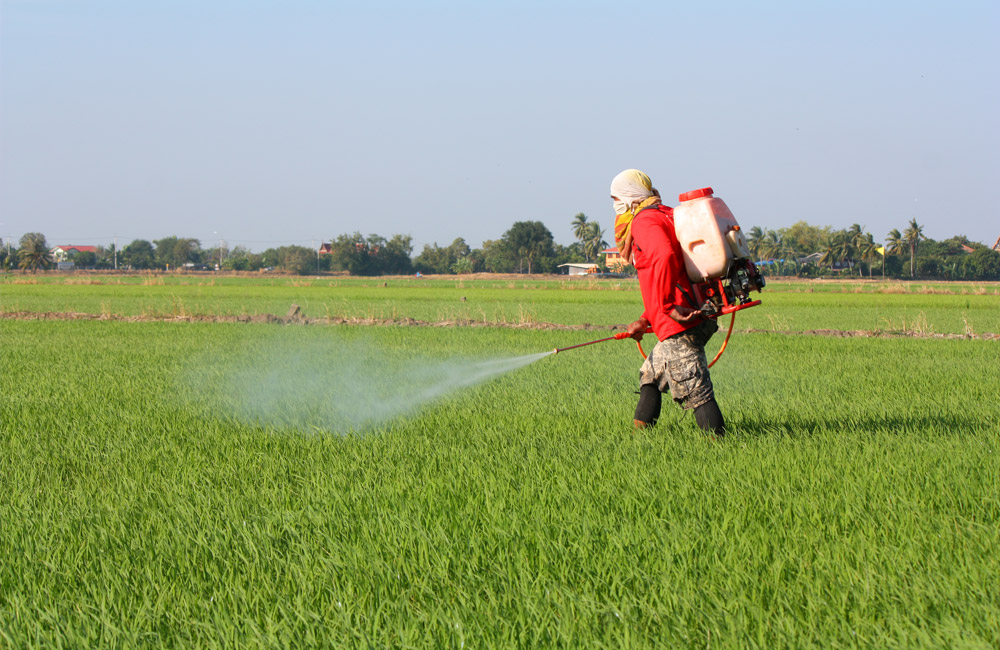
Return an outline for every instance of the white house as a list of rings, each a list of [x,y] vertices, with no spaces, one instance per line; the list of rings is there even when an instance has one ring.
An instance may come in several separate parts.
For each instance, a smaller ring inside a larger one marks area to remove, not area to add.
[[[585,275],[591,273],[596,273],[598,269],[598,265],[594,263],[566,263],[558,266],[559,269],[565,268],[567,269],[566,273],[569,275]]]

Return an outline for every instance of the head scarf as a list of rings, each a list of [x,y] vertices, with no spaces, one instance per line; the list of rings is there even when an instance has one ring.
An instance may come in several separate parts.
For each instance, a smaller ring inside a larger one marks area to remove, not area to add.
[[[615,240],[619,252],[628,263],[632,263],[632,247],[633,239],[631,233],[632,221],[641,210],[660,204],[660,200],[647,175],[637,169],[629,169],[620,173],[612,180],[610,194],[618,199],[615,203],[616,218],[615,225]]]

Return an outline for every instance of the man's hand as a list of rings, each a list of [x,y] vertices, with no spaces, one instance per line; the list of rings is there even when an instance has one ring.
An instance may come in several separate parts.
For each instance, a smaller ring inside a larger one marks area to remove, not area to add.
[[[676,305],[669,314],[670,317],[677,322],[683,324],[687,324],[696,321],[702,317],[702,312],[682,305]]]
[[[644,335],[650,326],[649,321],[644,318],[640,318],[629,325],[626,331],[629,337],[635,339],[633,340],[641,341]]]

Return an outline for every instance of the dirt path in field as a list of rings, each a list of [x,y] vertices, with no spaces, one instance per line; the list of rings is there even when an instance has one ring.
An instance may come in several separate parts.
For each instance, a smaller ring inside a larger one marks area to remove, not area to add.
[[[329,325],[431,327],[444,328],[467,327],[483,327],[526,330],[579,331],[620,331],[626,329],[627,324],[607,325],[579,324],[573,325],[539,322],[511,323],[468,320],[425,321],[411,318],[385,319],[347,317],[312,318],[302,316],[294,306],[284,317],[270,314],[227,316],[223,315],[196,315],[174,316],[99,314],[75,312],[35,312],[21,311],[0,313],[0,319],[15,320],[97,321],[138,322],[211,323],[263,323],[287,325]],[[843,330],[825,329],[791,330],[739,329],[735,332],[778,335],[819,336],[838,338],[909,338],[932,339],[1000,340],[1000,333],[964,334],[890,330]]]
[[[464,319],[439,321],[427,321],[410,318],[386,319],[351,317],[334,317],[312,318],[303,316],[293,309],[284,316],[265,314],[231,316],[227,315],[194,315],[176,316],[100,314],[77,312],[37,312],[21,311],[0,313],[0,318],[11,320],[104,321],[133,322],[219,323],[264,323],[290,325],[340,325],[436,327],[442,328],[457,327],[485,327],[530,330],[564,330],[568,331],[625,329],[626,325],[594,325],[590,324],[568,325],[552,323],[527,322],[521,323],[477,321]]]
[[[788,335],[823,336],[837,338],[907,338],[940,339],[987,340],[1000,340],[1000,334],[994,333],[970,334],[922,332],[889,330],[835,330],[831,329],[791,330],[768,330],[752,329],[733,330],[734,332]]]

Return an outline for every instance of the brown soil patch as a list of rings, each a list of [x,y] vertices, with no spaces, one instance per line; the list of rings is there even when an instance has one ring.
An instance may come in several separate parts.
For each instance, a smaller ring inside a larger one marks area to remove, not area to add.
[[[35,312],[21,311],[0,313],[0,318],[11,320],[112,321],[125,322],[223,323],[256,323],[288,325],[328,325],[429,327],[444,328],[469,327],[485,327],[507,329],[567,331],[596,331],[611,332],[625,330],[627,324],[603,325],[583,324],[569,325],[543,322],[521,323],[502,323],[462,319],[439,321],[427,321],[410,318],[384,319],[348,317],[311,318],[303,316],[296,310],[290,309],[286,316],[267,314],[228,316],[222,315],[197,315],[171,316],[99,314],[75,312]],[[785,330],[742,329],[735,332],[777,335],[802,336],[820,336],[838,338],[910,338],[933,339],[1000,340],[1000,333],[986,333],[975,335],[948,333],[927,333],[886,330],[837,330],[831,329]]]
[[[195,315],[173,316],[101,314],[74,312],[35,312],[21,311],[0,313],[0,318],[11,320],[34,320],[150,322],[203,323],[262,323],[292,325],[347,325],[437,327],[441,328],[458,327],[487,327],[511,329],[555,330],[576,331],[625,329],[625,324],[612,326],[587,324],[569,325],[550,323],[503,323],[465,319],[438,321],[427,321],[410,318],[385,319],[352,317],[334,317],[312,318],[303,316],[296,310],[290,309],[286,316],[267,314],[228,316],[224,315]]]

